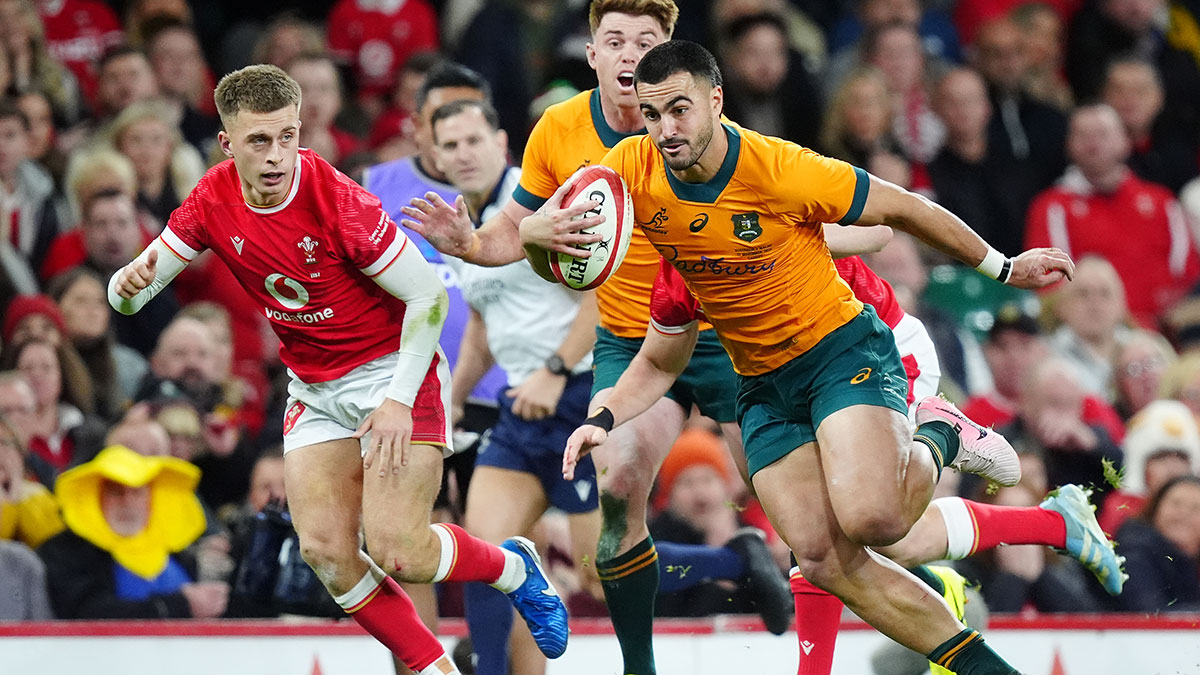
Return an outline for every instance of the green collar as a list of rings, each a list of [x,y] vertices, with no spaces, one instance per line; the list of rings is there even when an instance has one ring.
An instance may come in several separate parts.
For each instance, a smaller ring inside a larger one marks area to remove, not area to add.
[[[703,183],[691,183],[685,182],[676,177],[671,170],[664,165],[668,182],[676,196],[681,200],[700,203],[714,203],[727,185],[733,174],[739,159],[741,139],[739,132],[729,125],[722,124],[728,140],[729,145],[726,156],[720,168],[713,178]]]
[[[593,89],[590,98],[590,108],[593,125],[603,145],[610,149],[626,138],[645,134],[645,130],[628,133],[617,132],[610,127],[604,116],[601,105],[599,87]]]

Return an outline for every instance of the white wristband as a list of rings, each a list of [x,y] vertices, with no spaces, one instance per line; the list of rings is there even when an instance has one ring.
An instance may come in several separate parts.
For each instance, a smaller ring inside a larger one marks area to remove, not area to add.
[[[975,269],[979,272],[1002,283],[1007,283],[1011,275],[1013,262],[1012,259],[1005,256],[995,249],[989,246],[988,251],[983,260]]]

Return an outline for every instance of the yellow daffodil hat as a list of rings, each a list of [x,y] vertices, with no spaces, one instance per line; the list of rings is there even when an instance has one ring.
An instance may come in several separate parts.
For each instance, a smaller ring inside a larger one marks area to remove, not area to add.
[[[65,524],[79,536],[113,555],[118,563],[145,579],[154,579],[165,569],[170,554],[181,551],[198,539],[205,530],[206,521],[203,509],[195,493],[201,472],[195,465],[174,457],[150,457],[141,455],[124,446],[114,445],[105,448],[93,460],[70,469],[59,476],[55,488]],[[146,527],[136,535],[125,537],[113,531],[101,510],[100,499],[101,482],[105,479],[130,487],[151,486],[150,513]]]

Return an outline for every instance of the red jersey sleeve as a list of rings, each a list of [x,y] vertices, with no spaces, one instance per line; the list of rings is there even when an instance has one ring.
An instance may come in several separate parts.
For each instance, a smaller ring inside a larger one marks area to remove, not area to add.
[[[369,277],[376,277],[396,260],[407,242],[407,238],[383,208],[378,198],[355,185],[343,186],[344,192],[338,201],[338,218],[341,228],[341,242],[348,259]]]
[[[698,302],[687,287],[678,271],[665,260],[660,257],[658,274],[653,285],[650,306],[651,324],[654,329],[665,335],[677,335],[682,333],[692,324],[704,318]]]
[[[872,305],[880,319],[891,328],[895,328],[905,314],[895,297],[893,289],[888,282],[880,277],[858,256],[852,256],[834,261],[839,274],[847,283],[856,297],[863,303]]]
[[[169,249],[185,263],[190,263],[201,252],[208,247],[207,232],[204,226],[205,216],[205,198],[215,187],[211,171],[202,180],[177,209],[171,215],[160,237]]]

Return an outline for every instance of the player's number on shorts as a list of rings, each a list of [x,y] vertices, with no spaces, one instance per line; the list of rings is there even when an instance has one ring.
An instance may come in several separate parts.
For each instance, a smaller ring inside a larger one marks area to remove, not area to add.
[[[279,273],[274,273],[266,277],[265,282],[266,290],[285,308],[289,310],[300,310],[308,304],[310,297],[308,291],[297,281]],[[280,285],[290,291],[295,297],[284,295]]]

